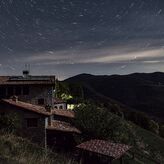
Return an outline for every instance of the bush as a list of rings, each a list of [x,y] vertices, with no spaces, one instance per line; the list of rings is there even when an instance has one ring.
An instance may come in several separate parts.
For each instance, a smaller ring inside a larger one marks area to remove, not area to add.
[[[19,119],[17,114],[15,113],[11,113],[13,114],[8,114],[0,115],[0,130],[4,132],[4,131],[7,132],[11,132],[9,133],[14,132],[17,130],[15,129],[18,129],[20,125],[19,123]]]
[[[91,138],[108,139],[112,140],[116,142],[121,142],[125,143],[134,144],[135,142],[135,132],[132,128],[130,124],[129,124],[121,118],[112,114],[107,110],[102,108],[100,108],[92,104],[88,104],[86,105],[82,105],[78,107],[77,106],[75,110],[76,118],[75,123],[77,127],[79,127],[83,132],[83,133],[87,139]]]

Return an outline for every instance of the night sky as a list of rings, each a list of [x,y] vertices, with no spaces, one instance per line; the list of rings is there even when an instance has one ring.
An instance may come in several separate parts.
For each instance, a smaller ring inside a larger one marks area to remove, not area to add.
[[[9,75],[20,74],[26,63],[30,64],[31,74],[54,74],[61,79],[66,78],[81,73],[104,74],[126,74],[134,72],[145,72],[164,71],[164,0],[0,0],[0,75]]]

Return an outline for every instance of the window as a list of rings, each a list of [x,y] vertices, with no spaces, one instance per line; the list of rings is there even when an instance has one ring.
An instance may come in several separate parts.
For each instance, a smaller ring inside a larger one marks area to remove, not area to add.
[[[24,86],[23,89],[23,95],[29,95],[29,87],[28,86]]]
[[[38,127],[38,119],[36,118],[28,118],[26,119],[27,123],[27,126],[28,128],[33,127]]]
[[[58,107],[56,106],[53,107],[56,109],[58,109]]]
[[[0,87],[0,97],[3,98],[6,96],[6,88],[4,87]]]
[[[59,109],[63,109],[63,107],[64,106],[60,105]]]
[[[38,99],[38,105],[44,105],[44,99],[42,98],[40,99]]]
[[[21,87],[17,86],[15,89],[15,94],[17,95],[21,95]]]
[[[14,92],[13,87],[8,87],[7,90],[7,95],[9,96],[13,96]]]

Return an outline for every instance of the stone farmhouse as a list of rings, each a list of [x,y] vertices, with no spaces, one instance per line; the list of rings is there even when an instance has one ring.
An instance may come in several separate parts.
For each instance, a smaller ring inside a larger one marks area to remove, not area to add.
[[[19,121],[19,125],[18,134],[22,136],[30,139],[33,141],[38,143],[43,146],[47,146],[47,143],[51,137],[51,144],[55,143],[61,139],[64,141],[67,139],[62,139],[61,135],[69,136],[70,139],[74,133],[78,134],[81,132],[72,125],[70,120],[73,118],[73,112],[66,110],[66,105],[60,100],[55,98],[54,96],[55,80],[55,76],[33,76],[29,75],[29,71],[23,71],[23,76],[0,76],[0,116],[3,116],[9,114],[17,115]],[[55,108],[56,101],[60,102],[59,108]],[[52,141],[52,135],[56,135],[61,137],[54,138]]]
[[[51,113],[43,107],[23,102],[18,100],[18,99],[14,97],[11,99],[2,99],[0,102],[0,115],[3,116],[8,115],[12,116],[12,115],[17,117],[17,124],[18,126],[16,132],[17,130],[17,134],[21,136],[29,139],[37,143],[42,146],[46,146],[47,143],[46,138],[46,128],[50,122]]]

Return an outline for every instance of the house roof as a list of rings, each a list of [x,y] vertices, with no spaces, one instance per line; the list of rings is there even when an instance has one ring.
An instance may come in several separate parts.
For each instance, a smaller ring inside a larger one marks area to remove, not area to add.
[[[63,100],[58,98],[54,98],[54,102],[53,100],[54,104],[58,104],[67,103]]]
[[[47,127],[48,130],[53,130],[65,132],[77,133],[80,134],[81,133],[80,130],[79,130],[75,127],[73,126],[69,123],[63,121],[53,120],[52,123],[52,125]]]
[[[0,85],[45,85],[43,84],[47,85],[51,85],[55,83],[55,76],[30,76],[26,78],[25,78],[22,76],[0,76]]]
[[[21,109],[29,111],[43,115],[48,116],[52,115],[51,114],[50,112],[47,112],[45,108],[37,105],[32,105],[34,104],[27,103],[20,101],[15,101],[11,99],[2,99],[1,101],[5,103],[13,106],[18,107],[18,109],[22,110]]]
[[[65,109],[53,109],[52,112],[52,114],[56,115],[70,118],[74,118],[75,117],[75,113],[73,111]]]
[[[80,145],[77,146],[77,148],[92,152],[107,156],[111,157],[115,159],[118,159],[119,158],[129,150],[132,147],[124,144],[122,144],[114,143],[109,141],[101,140],[92,140],[85,142],[80,144]]]

